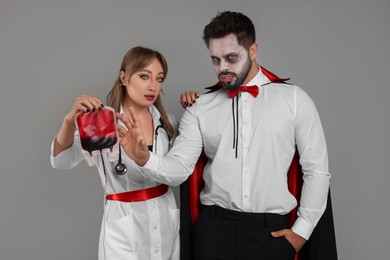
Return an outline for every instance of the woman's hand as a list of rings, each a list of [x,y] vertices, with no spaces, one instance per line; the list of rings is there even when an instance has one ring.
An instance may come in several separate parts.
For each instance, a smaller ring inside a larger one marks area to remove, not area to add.
[[[71,109],[65,117],[65,121],[68,123],[74,123],[74,117],[77,113],[82,112],[94,112],[101,109],[103,107],[104,107],[103,103],[97,98],[93,96],[85,95],[80,95],[76,100],[72,108]]]
[[[104,106],[101,101],[95,97],[87,95],[82,95],[77,98],[74,104],[71,109],[66,115],[63,121],[63,123],[54,141],[53,155],[56,156],[63,151],[69,148],[73,143],[74,137],[74,133],[76,126],[74,119],[75,115],[80,112],[89,112],[89,111],[93,112],[100,109]]]
[[[180,95],[180,99],[179,101],[184,109],[189,106],[192,106],[193,103],[195,103],[197,98],[199,98],[200,95],[199,92],[190,91],[186,91]]]
[[[129,107],[125,117],[118,113],[116,114],[118,119],[123,122],[127,129],[122,126],[118,124],[117,127],[120,139],[120,144],[128,156],[133,160],[139,165],[141,166],[145,165],[148,160],[150,156],[146,140],[141,129],[138,117],[135,113],[132,107]]]

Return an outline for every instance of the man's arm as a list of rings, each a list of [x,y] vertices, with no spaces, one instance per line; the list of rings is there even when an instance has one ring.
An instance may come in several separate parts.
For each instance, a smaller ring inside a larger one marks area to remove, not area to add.
[[[328,159],[325,139],[318,113],[313,102],[307,94],[299,88],[294,89],[294,104],[293,108],[295,116],[295,135],[296,143],[300,157],[300,163],[302,167],[303,177],[300,205],[298,209],[298,217],[291,229],[285,229],[270,233],[274,237],[279,237],[283,236],[293,245],[297,252],[300,250],[309,238],[324,211],[326,206],[330,175],[328,171]]]
[[[308,239],[317,223],[321,217],[326,207],[327,198],[329,187],[330,174],[328,168],[328,156],[326,142],[320,119],[314,103],[308,95],[298,87],[295,91],[295,98],[296,102],[295,109],[295,133],[296,143],[300,157],[300,163],[303,173],[303,183],[299,208],[298,209],[298,217],[292,228],[293,231],[306,239]]]
[[[160,156],[154,153],[148,151],[145,140],[141,131],[137,117],[133,110],[130,107],[129,114],[129,119],[119,115],[117,116],[124,123],[128,130],[119,126],[118,129],[121,139],[120,143],[128,156],[138,164],[145,175],[150,178],[158,182],[174,186],[179,185],[187,179],[192,172],[201,152],[203,147],[203,143],[198,119],[195,112],[196,105],[185,111],[179,125],[179,134],[176,138],[172,148],[166,156]]]

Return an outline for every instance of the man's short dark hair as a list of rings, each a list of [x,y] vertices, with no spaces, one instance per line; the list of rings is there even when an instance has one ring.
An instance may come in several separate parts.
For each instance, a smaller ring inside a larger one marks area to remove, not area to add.
[[[203,38],[208,48],[210,39],[222,38],[230,34],[236,34],[238,43],[243,46],[247,49],[254,43],[256,39],[254,26],[251,20],[246,16],[241,13],[228,11],[216,14],[218,15],[213,18],[209,24],[205,26],[203,33]]]

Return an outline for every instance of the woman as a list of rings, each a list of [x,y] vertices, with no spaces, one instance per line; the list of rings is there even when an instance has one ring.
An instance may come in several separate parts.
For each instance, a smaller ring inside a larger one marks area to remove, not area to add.
[[[179,212],[177,208],[173,192],[165,185],[144,177],[134,162],[120,148],[119,152],[121,163],[127,169],[126,173],[115,173],[118,162],[110,162],[107,153],[97,159],[97,168],[107,195],[104,208],[104,212],[99,245],[99,260],[139,259],[179,259]],[[159,52],[142,47],[135,47],[128,51],[124,57],[117,80],[107,97],[107,104],[125,117],[128,112],[127,107],[131,106],[137,115],[149,148],[153,152],[163,155],[167,153],[174,138],[176,123],[173,117],[166,114],[159,96],[168,70],[166,60]],[[79,134],[76,128],[74,120],[75,115],[81,112],[93,113],[103,107],[102,102],[96,97],[84,95],[77,98],[72,108],[65,117],[62,125],[52,145],[51,161],[53,168],[72,168],[84,159],[81,149]],[[120,120],[119,124],[124,125]]]

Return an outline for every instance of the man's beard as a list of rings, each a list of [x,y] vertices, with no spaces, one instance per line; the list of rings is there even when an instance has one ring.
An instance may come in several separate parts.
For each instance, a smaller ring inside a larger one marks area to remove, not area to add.
[[[248,58],[239,74],[233,73],[235,72],[223,71],[218,74],[218,78],[220,79],[222,77],[220,76],[229,75],[235,78],[235,80],[231,82],[227,82],[221,81],[222,83],[223,88],[229,91],[235,90],[239,88],[245,80],[247,76],[249,73],[251,66],[251,61],[249,57]]]

